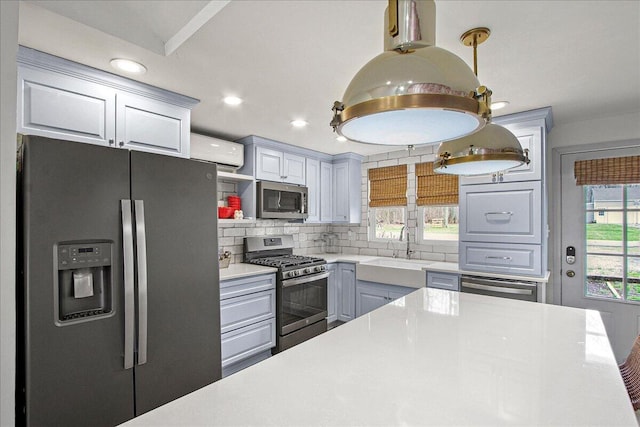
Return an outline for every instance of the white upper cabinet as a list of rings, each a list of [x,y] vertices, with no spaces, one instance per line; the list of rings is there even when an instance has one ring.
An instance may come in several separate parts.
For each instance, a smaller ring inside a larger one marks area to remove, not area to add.
[[[350,153],[334,156],[333,171],[333,199],[332,210],[333,222],[338,223],[360,224],[362,212],[361,181],[362,183],[361,161],[361,157]]]
[[[306,184],[308,191],[308,215],[307,222],[319,222],[320,218],[320,192],[321,188],[320,173],[320,163],[317,159],[306,158]]]
[[[18,52],[18,99],[17,132],[24,134],[40,135],[46,137],[189,158],[190,110],[198,101],[194,99],[136,82],[21,46]]]
[[[182,157],[189,157],[190,111],[186,109],[169,104],[159,103],[151,99],[131,94],[118,93],[116,100],[116,140],[119,147],[162,154],[167,154]]]
[[[256,166],[255,175],[256,179],[295,184],[300,185],[304,185],[306,180],[305,171],[305,167],[306,161],[305,157],[257,146],[256,149]]]
[[[333,190],[332,186],[333,178],[333,164],[328,162],[323,161],[320,165],[320,222],[332,222]]]
[[[19,133],[45,136],[60,139],[102,145],[112,144],[115,136],[115,91],[101,85],[62,75],[24,67],[18,67],[18,118],[17,129]]]

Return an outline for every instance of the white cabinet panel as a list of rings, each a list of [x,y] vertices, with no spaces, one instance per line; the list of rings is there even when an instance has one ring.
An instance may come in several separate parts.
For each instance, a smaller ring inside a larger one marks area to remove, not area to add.
[[[283,163],[284,167],[283,172],[283,182],[300,185],[305,185],[306,180],[305,173],[305,167],[306,161],[305,157],[291,154],[285,152],[283,155],[284,162]]]
[[[337,163],[333,165],[333,192],[334,196],[333,211],[333,220],[337,222],[346,222],[349,218],[349,186],[347,185],[349,176],[349,165],[346,163]]]
[[[460,240],[465,241],[501,242],[540,244],[542,228],[541,181],[511,183],[496,185],[476,185],[460,187],[460,210],[461,214],[460,229]]]
[[[542,269],[541,250],[541,245],[537,245],[519,244],[515,245],[495,243],[467,242],[460,242],[459,262],[461,270],[470,271],[489,272],[535,276],[542,276],[544,273]]]
[[[172,106],[168,104],[161,104],[150,99],[130,94],[118,93],[117,98],[117,125],[116,138],[119,147],[161,154],[167,154],[189,158],[189,120],[190,112],[182,108]]]
[[[333,190],[333,164],[326,162],[321,162],[320,169],[320,222],[332,222]]]
[[[100,85],[64,76],[23,67],[18,69],[18,115],[17,132],[25,134],[31,134],[100,145],[109,145],[109,140],[113,141],[115,129],[115,118],[113,114],[115,103],[115,91]]]
[[[266,180],[279,182],[282,180],[283,160],[283,153],[281,152],[261,147],[256,147],[256,168],[255,175],[257,180]]]
[[[320,196],[321,192],[320,169],[320,162],[317,160],[308,158],[306,161],[306,184],[308,191],[308,216],[306,222],[319,222],[320,218]]]
[[[222,366],[223,368],[252,356],[270,349],[275,346],[275,322],[271,319],[244,327],[224,334],[222,335],[221,346]]]
[[[229,299],[221,300],[221,309],[220,313],[221,321],[221,332],[224,333],[265,320],[275,317],[275,289],[268,291],[255,293]]]
[[[300,185],[304,185],[306,180],[305,171],[305,167],[306,161],[305,157],[291,154],[258,146],[256,149],[256,164],[255,175],[256,179],[295,184]]]

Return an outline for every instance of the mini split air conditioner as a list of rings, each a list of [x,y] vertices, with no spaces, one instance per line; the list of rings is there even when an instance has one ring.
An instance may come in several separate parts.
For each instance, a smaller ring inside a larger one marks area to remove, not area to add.
[[[220,169],[234,170],[241,167],[244,163],[244,145],[199,134],[190,133],[190,157],[193,159],[203,160],[217,163],[221,167]]]

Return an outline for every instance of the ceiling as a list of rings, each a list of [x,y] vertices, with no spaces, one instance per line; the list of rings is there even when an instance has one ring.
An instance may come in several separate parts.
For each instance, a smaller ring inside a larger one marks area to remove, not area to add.
[[[111,68],[108,62],[117,56],[137,60],[148,68],[147,73],[134,79],[199,99],[200,103],[192,111],[192,131],[232,140],[252,134],[332,154],[350,151],[366,155],[386,151],[389,147],[337,141],[329,125],[332,103],[341,98],[352,77],[365,63],[383,51],[383,19],[386,1],[345,0],[283,1],[258,0],[206,1],[20,1],[19,44],[114,73],[124,75]],[[459,1],[437,0],[436,43],[472,64],[472,50],[459,43],[459,36],[471,27],[489,26],[492,37],[478,48],[479,80],[493,90],[493,100],[508,100],[511,104],[494,116],[552,106],[555,125],[640,111],[640,1]],[[242,97],[245,103],[233,108],[221,101],[228,94]],[[310,123],[305,129],[291,128],[290,121],[301,117]]]

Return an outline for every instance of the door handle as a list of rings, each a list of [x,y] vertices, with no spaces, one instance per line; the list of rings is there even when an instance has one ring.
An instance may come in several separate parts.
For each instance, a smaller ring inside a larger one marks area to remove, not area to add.
[[[135,315],[134,276],[133,234],[132,215],[132,208],[130,200],[121,200],[122,229],[123,241],[124,290],[124,369],[129,369],[133,367],[134,357],[134,338]]]
[[[575,277],[575,272],[572,270],[568,270],[566,273],[567,276],[571,278]]]
[[[147,298],[148,298],[147,275],[146,238],[146,233],[144,211],[144,204],[142,200],[134,200],[134,207],[136,226],[136,244],[137,266],[138,304],[138,351],[137,364],[141,365],[147,362],[148,319]]]

